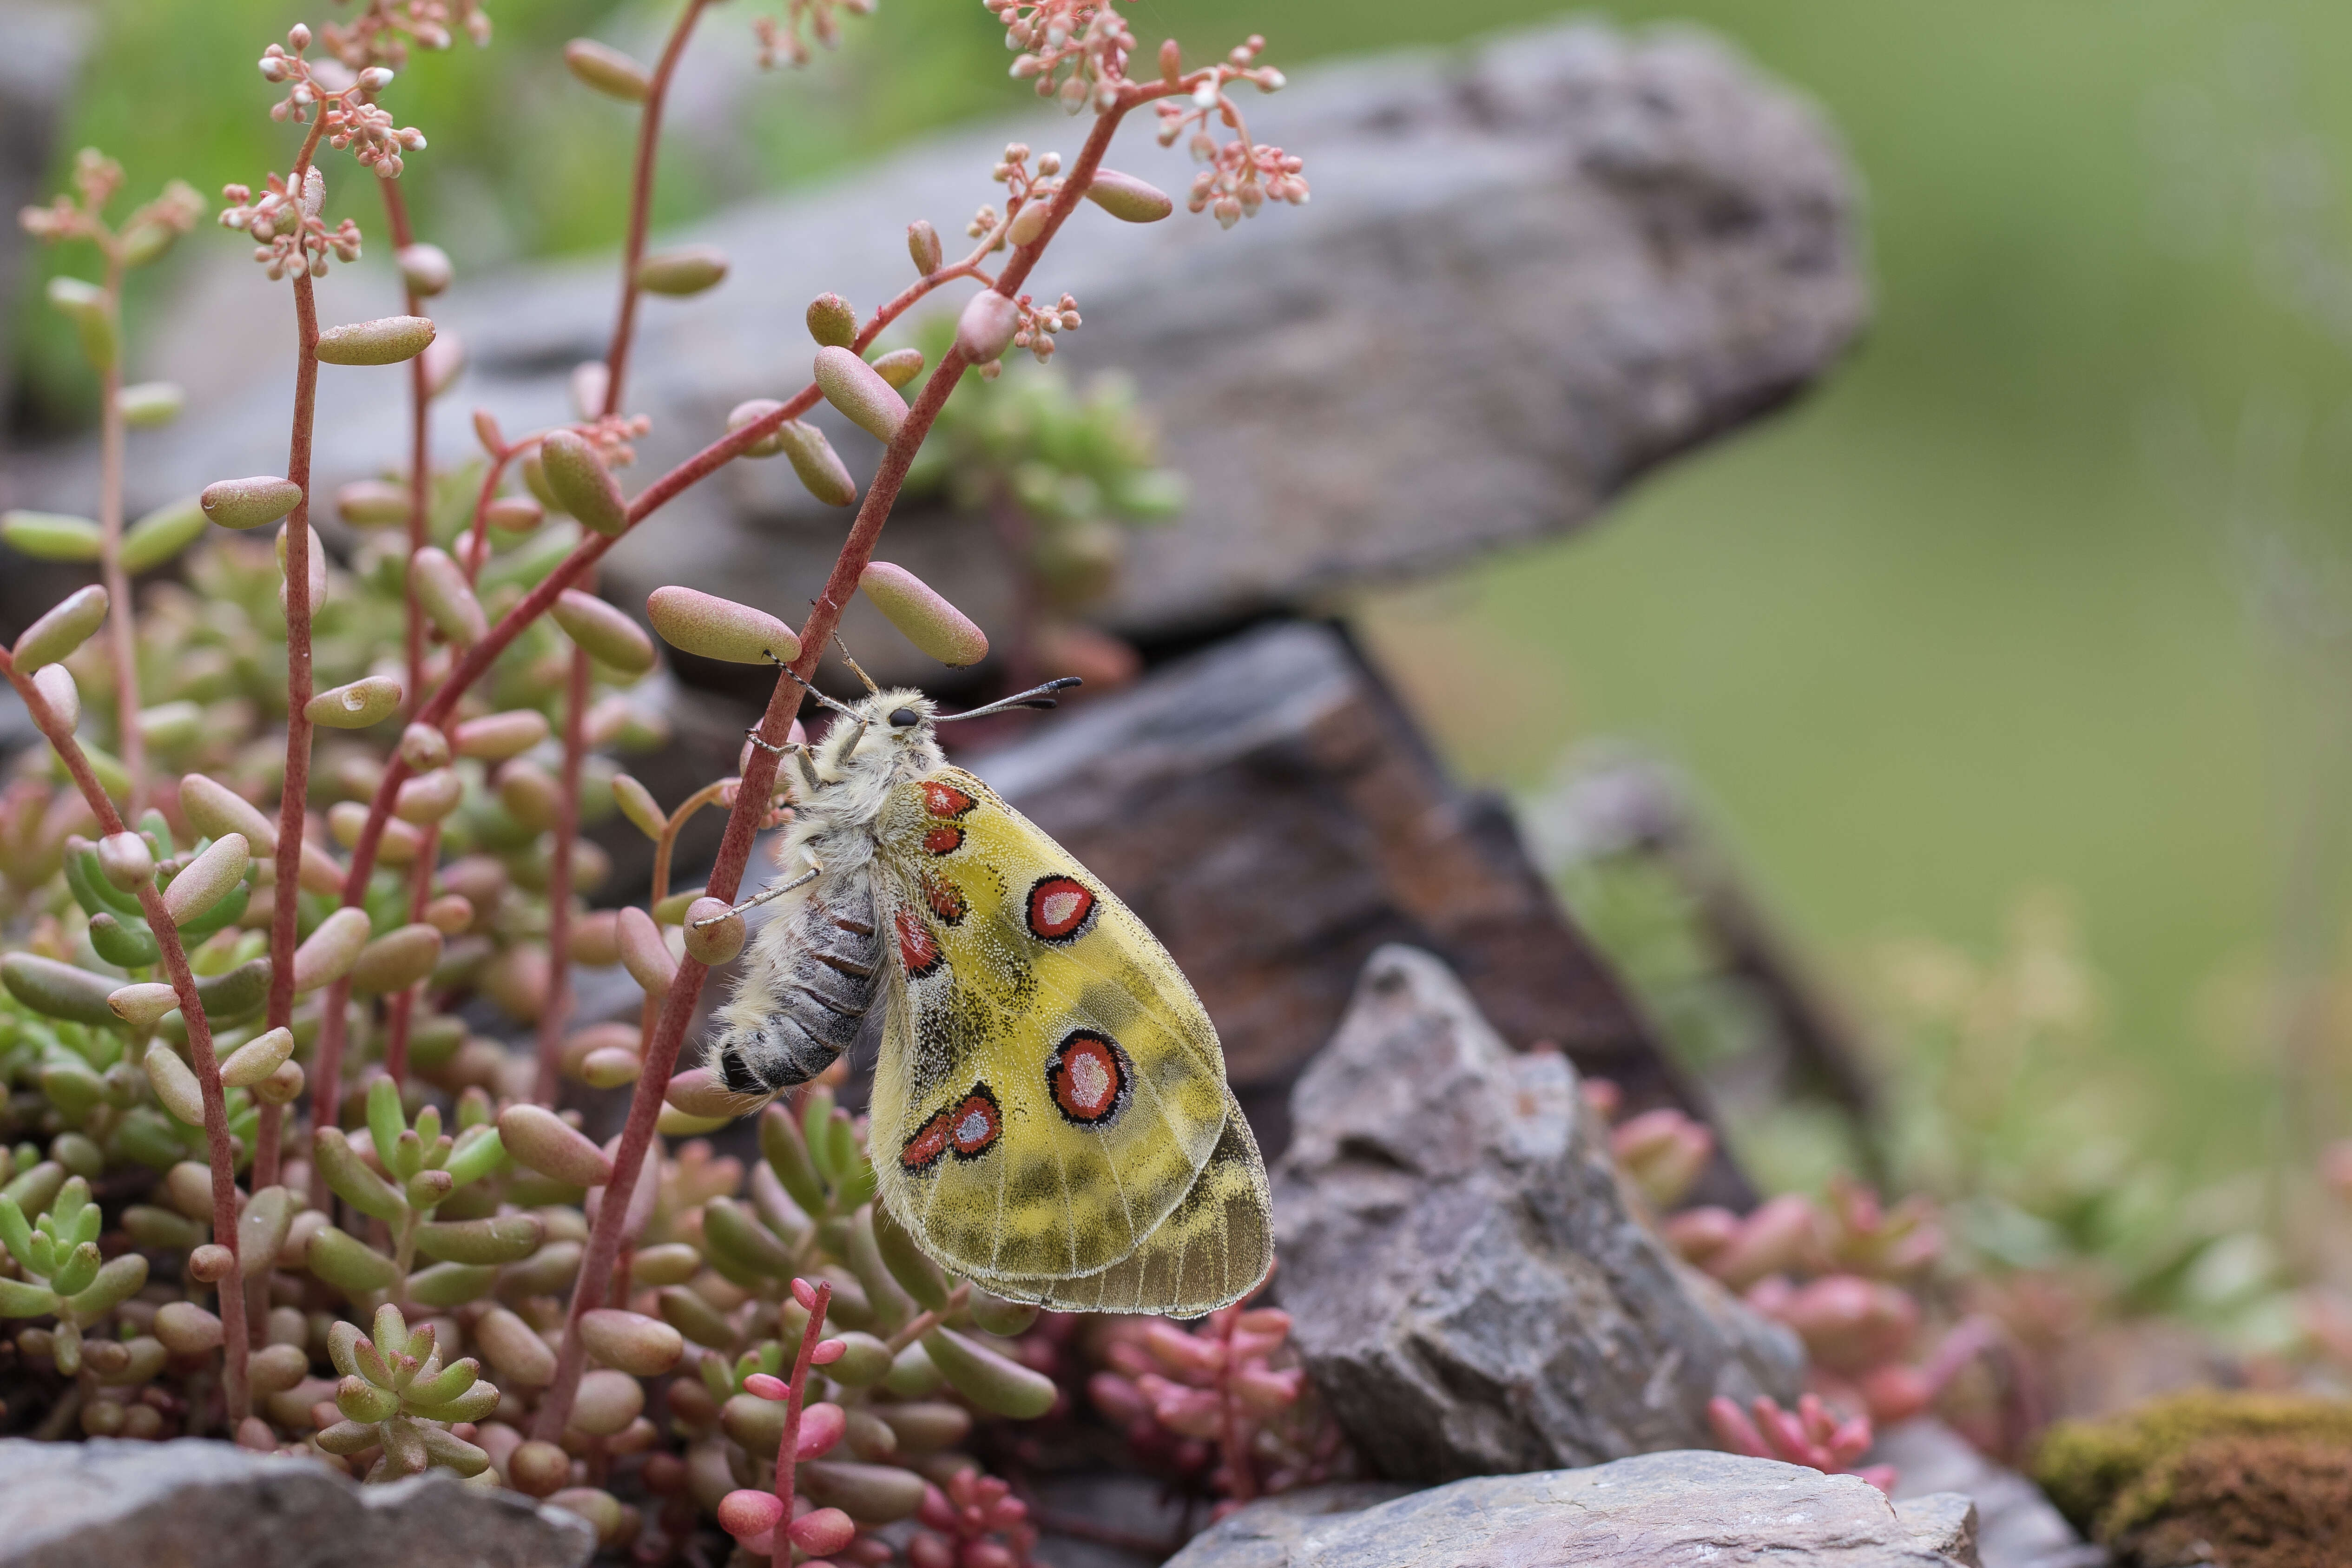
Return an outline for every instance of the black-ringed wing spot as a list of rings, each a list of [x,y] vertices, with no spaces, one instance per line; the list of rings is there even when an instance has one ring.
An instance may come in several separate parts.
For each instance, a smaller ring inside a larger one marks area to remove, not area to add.
[[[1002,1116],[995,1097],[984,1083],[975,1083],[971,1091],[959,1103],[941,1114],[947,1119],[948,1146],[958,1159],[970,1160],[982,1156],[996,1142],[1002,1131]]]
[[[950,1123],[949,1111],[941,1111],[934,1116],[902,1147],[901,1164],[910,1173],[925,1173],[934,1168],[950,1145]]]
[[[1090,889],[1071,877],[1056,874],[1039,879],[1027,894],[1025,915],[1028,930],[1037,940],[1059,945],[1073,942],[1089,928],[1097,910],[1097,899]]]
[[[943,825],[929,829],[921,842],[925,851],[934,856],[944,856],[954,852],[963,845],[965,835],[961,827]]]
[[[929,781],[921,785],[925,812],[931,816],[950,819],[959,818],[973,809],[977,803],[973,797],[952,785],[938,781]]]
[[[969,904],[961,891],[951,883],[926,872],[919,879],[924,900],[932,912],[942,921],[951,926],[960,922],[969,911]]]
[[[1111,1123],[1127,1105],[1132,1091],[1132,1065],[1124,1049],[1107,1035],[1091,1029],[1076,1029],[1068,1034],[1055,1049],[1046,1064],[1046,1080],[1055,1106],[1066,1119],[1081,1127],[1098,1128]]]
[[[909,979],[924,978],[936,972],[944,962],[941,949],[927,924],[911,910],[901,909],[895,913],[894,924],[903,971]]]

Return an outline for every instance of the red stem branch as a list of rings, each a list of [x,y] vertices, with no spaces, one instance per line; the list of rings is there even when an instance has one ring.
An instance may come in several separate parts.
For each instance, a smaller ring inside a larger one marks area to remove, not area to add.
[[[680,58],[707,0],[686,0],[651,78],[646,97],[643,104],[632,181],[630,214],[623,261],[618,317],[606,359],[607,379],[602,414],[608,418],[620,411],[640,294],[637,276],[647,237],[658,147],[667,94]]]
[[[830,1282],[819,1282],[814,1286],[814,1297],[788,1386],[787,1406],[775,1464],[774,1491],[783,1507],[777,1527],[777,1547],[789,1557],[791,1548],[782,1538],[793,1520],[800,1429],[807,1382],[815,1348],[820,1340],[832,1293]]]
[[[565,700],[563,756],[549,879],[549,978],[538,1030],[534,1100],[551,1107],[556,1100],[563,1034],[571,1009],[569,944],[572,916],[574,847],[580,821],[582,770],[586,749],[584,719],[590,694],[590,659],[585,650],[574,647],[570,658]]]
[[[174,923],[152,878],[138,896],[161,952],[160,963],[173,988],[189,1038],[191,1062],[200,1085],[209,1158],[215,1243],[236,1254],[239,1211],[233,1141],[227,1128],[225,1094],[206,1016]],[[0,648],[0,671],[16,689],[38,730],[47,738],[107,836],[125,832],[124,822],[96,777],[77,741],[29,677],[21,673],[6,651]],[[232,1427],[250,1412],[247,1372],[248,1348],[242,1271],[236,1268],[220,1282],[217,1297],[224,1334],[225,1366],[223,1390]]]
[[[916,453],[969,363],[961,346],[950,350],[925,384],[887,451],[831,574],[801,633],[802,651],[789,676],[781,673],[757,732],[780,751],[801,704],[802,695],[874,551]],[[681,960],[646,1046],[644,1062],[614,1160],[611,1194],[634,1191],[708,968],[690,954]],[[619,1249],[625,1204],[606,1203],[600,1212],[570,1305],[570,1320],[554,1379],[542,1402],[538,1430],[546,1438],[560,1435],[568,1420],[585,1359],[580,1318],[600,1305]],[[759,826],[768,813],[779,760],[776,750],[751,747],[706,893],[733,902]],[[1131,89],[1119,106],[1099,116],[1035,243],[1015,248],[995,284],[996,291],[1013,298],[1089,183],[1129,107],[1159,92]]]

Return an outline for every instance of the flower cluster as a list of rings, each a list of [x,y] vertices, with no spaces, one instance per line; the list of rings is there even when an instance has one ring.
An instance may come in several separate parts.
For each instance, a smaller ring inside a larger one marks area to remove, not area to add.
[[[264,266],[270,279],[327,274],[331,257],[348,263],[359,258],[362,242],[357,225],[347,217],[331,232],[320,214],[324,202],[324,179],[315,164],[303,172],[303,191],[298,198],[282,177],[271,173],[263,194],[257,199],[248,186],[234,183],[224,187],[223,197],[231,205],[218,216],[221,226],[248,232],[257,242],[253,259]]]
[[[1227,229],[1244,216],[1254,216],[1268,200],[1303,205],[1309,198],[1310,187],[1301,173],[1304,161],[1276,146],[1251,142],[1243,116],[1223,89],[1231,82],[1246,79],[1264,92],[1277,91],[1287,80],[1280,70],[1254,63],[1265,46],[1263,37],[1253,35],[1208,74],[1187,98],[1162,100],[1158,106],[1160,143],[1170,146],[1191,131],[1190,147],[1195,160],[1207,165],[1196,176],[1187,202],[1192,212],[1211,211]],[[1212,120],[1236,134],[1221,143],[1210,129]]]
[[[1090,1377],[1087,1391],[1097,1410],[1123,1427],[1139,1459],[1202,1481],[1228,1506],[1343,1476],[1349,1461],[1342,1436],[1312,1395],[1288,1340],[1291,1320],[1286,1312],[1244,1303],[1214,1312],[1192,1332],[1164,1319],[1116,1321],[1108,1328],[1103,1354],[1109,1366]]]
[[[829,50],[836,46],[839,38],[838,10],[860,16],[873,14],[877,0],[788,0],[786,15],[781,22],[766,16],[753,19],[752,29],[760,47],[759,63],[763,69],[774,69],[781,62],[796,68],[807,65],[813,54],[803,30]]]
[[[266,81],[287,86],[286,95],[270,108],[273,120],[308,124],[314,111],[320,115],[322,135],[334,148],[350,151],[358,162],[386,178],[398,177],[403,168],[401,153],[423,150],[426,141],[419,129],[395,127],[392,115],[372,100],[394,78],[394,70],[383,65],[368,65],[346,80],[330,79],[345,74],[340,62],[316,68],[304,57],[312,40],[308,26],[298,23],[289,33],[289,47],[270,44],[257,64]]]
[[[1007,1482],[968,1468],[950,1474],[944,1489],[935,1484],[928,1489],[917,1517],[929,1531],[916,1535],[906,1548],[909,1568],[1028,1568],[1037,1534],[1023,1501],[1011,1496]]]
[[[27,205],[19,211],[19,223],[26,232],[44,240],[89,239],[102,245],[119,241],[124,259],[135,266],[161,256],[174,239],[189,231],[203,210],[202,197],[184,181],[173,180],[157,198],[135,210],[119,231],[110,230],[103,217],[104,209],[120,190],[124,176],[120,164],[93,149],[83,149],[76,159],[73,174],[74,195],[59,194],[47,205]]]
[[[452,47],[455,29],[462,29],[478,47],[488,45],[492,31],[491,20],[481,0],[367,0],[361,13],[347,25],[328,24],[321,31],[326,48],[347,68],[356,72],[372,66],[404,67],[410,45],[433,52]]]
[[[984,0],[987,8],[1005,26],[1007,47],[1022,51],[1010,69],[1014,79],[1034,79],[1039,98],[1055,98],[1074,115],[1091,101],[1099,113],[1115,105],[1136,40],[1125,19],[1102,0]]]

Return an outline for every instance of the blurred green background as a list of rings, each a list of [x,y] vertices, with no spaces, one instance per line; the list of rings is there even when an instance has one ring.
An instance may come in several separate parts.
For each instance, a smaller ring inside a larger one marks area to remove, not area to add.
[[[1676,0],[1606,8],[1629,24],[1687,20],[1716,29],[1827,108],[1865,179],[1880,305],[1870,341],[1815,399],[1644,484],[1597,532],[1363,605],[1378,647],[1413,653],[1423,706],[1466,774],[1531,792],[1580,740],[1629,736],[1686,767],[1756,887],[1824,969],[1866,1002],[1881,941],[1929,931],[1989,952],[2021,895],[2063,889],[2105,986],[2097,1061],[2145,1103],[2134,1136],[2186,1169],[2218,1173],[2341,1126],[2339,964],[2352,576],[2338,553],[2351,422],[2343,355],[2352,304],[2334,204],[2352,147],[2352,10],[2290,0]],[[627,122],[562,76],[556,47],[586,31],[648,54],[668,7],[490,0],[497,43],[418,61],[390,101],[434,141],[409,166],[422,228],[470,264],[604,246],[620,225]],[[835,170],[936,124],[1016,104],[1000,35],[974,0],[886,0],[841,53],[761,94],[727,157],[678,142],[663,180],[664,218]],[[286,161],[252,59],[292,19],[328,14],[272,0],[106,0],[104,35],[59,152],[95,142],[129,164],[135,196],[182,174],[207,192]],[[1541,0],[1141,0],[1129,13],[1147,42],[1171,32],[1197,54],[1261,28],[1277,62],[1464,36],[1557,14]],[[40,431],[71,426],[87,402],[64,341],[20,300],[19,422]],[[749,4],[717,7],[696,48],[749,55]]]

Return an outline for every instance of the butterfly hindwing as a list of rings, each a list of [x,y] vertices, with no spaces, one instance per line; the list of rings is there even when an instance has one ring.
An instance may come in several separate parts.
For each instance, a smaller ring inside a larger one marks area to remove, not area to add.
[[[1247,1121],[1229,1094],[1225,1128],[1209,1161],[1177,1207],[1134,1251],[1107,1269],[1076,1279],[1041,1279],[994,1274],[981,1281],[996,1294],[1060,1310],[1160,1313],[1180,1318],[1196,1317],[1238,1300],[1263,1280],[1273,1263],[1271,1202],[1264,1166]]]
[[[1213,1170],[1217,1215],[1226,1213],[1237,1165],[1263,1207],[1264,1171],[1229,1099],[1215,1031],[1181,971],[1144,925],[1072,858],[969,773],[944,767],[895,790],[876,824],[877,902],[895,973],[873,1093],[871,1145],[883,1200],[944,1266],[983,1281],[1063,1282],[1099,1274],[1136,1254]],[[1139,1262],[1131,1295],[1199,1278],[1202,1267]],[[1204,1193],[1185,1234],[1199,1246]]]

